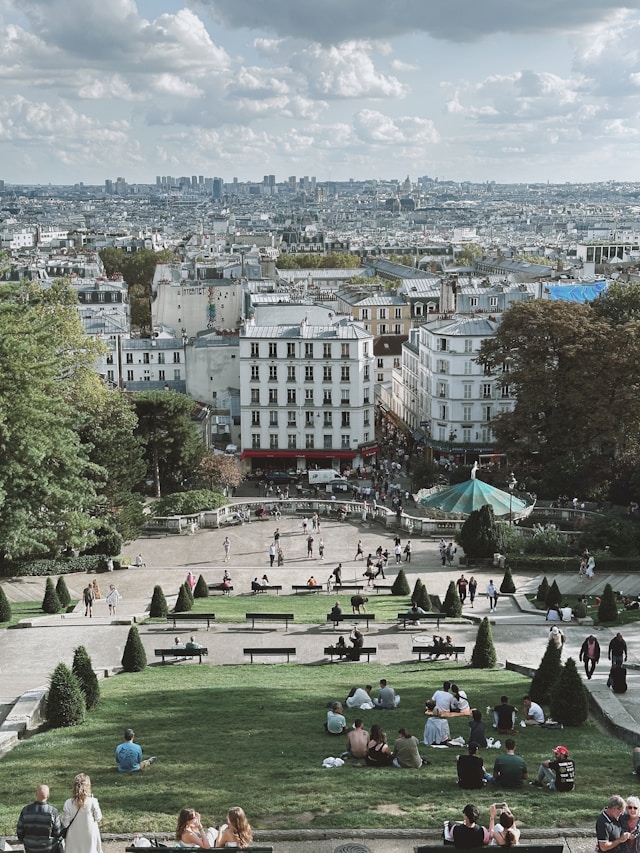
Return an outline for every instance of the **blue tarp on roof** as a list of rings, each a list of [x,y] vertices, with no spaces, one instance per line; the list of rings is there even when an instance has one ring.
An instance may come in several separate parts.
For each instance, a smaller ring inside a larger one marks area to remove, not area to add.
[[[568,284],[546,285],[545,290],[549,299],[555,301],[559,300],[584,303],[593,301],[598,296],[607,288],[609,282],[604,281],[587,284]]]

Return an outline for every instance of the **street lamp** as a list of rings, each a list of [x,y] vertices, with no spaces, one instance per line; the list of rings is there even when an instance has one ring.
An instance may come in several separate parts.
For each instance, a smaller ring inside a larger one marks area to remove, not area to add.
[[[510,501],[509,502],[509,525],[512,526],[512,510],[513,490],[517,484],[517,480],[512,472],[509,477],[507,483],[509,490]]]

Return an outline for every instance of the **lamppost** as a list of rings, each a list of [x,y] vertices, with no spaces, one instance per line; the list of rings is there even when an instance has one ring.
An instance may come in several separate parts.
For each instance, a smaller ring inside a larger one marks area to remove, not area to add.
[[[509,502],[509,525],[512,526],[512,510],[513,490],[517,484],[517,480],[512,472],[509,477],[507,483],[509,490],[510,501]]]

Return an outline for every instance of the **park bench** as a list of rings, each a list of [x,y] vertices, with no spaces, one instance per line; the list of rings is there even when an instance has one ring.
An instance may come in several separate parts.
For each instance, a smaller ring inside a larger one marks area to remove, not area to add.
[[[209,630],[211,622],[215,621],[216,617],[214,613],[194,613],[187,611],[186,612],[170,613],[167,616],[167,621],[172,622],[174,631],[177,626],[177,622],[181,622],[186,621],[191,622],[206,621],[207,626],[207,630]]]
[[[208,656],[208,648],[189,649],[173,647],[172,648],[160,649],[154,649],[154,656],[162,658],[162,662],[164,665],[166,657],[173,658],[184,659],[189,658],[198,657],[201,665],[203,656]]]
[[[563,853],[564,844],[525,844],[523,845],[518,845],[518,853]],[[452,844],[445,845],[441,844],[428,845],[414,846],[414,853],[450,853],[454,848]]]
[[[380,591],[391,592],[393,585],[391,584],[376,584],[374,583],[373,587],[378,595]]]
[[[151,839],[152,843],[152,847],[147,849],[152,849],[156,848],[156,844],[162,849],[170,849],[184,853],[201,853],[202,848],[197,846],[190,847],[190,846],[177,845],[173,843],[166,843],[160,840]],[[245,849],[254,853],[273,853],[273,847],[270,845],[257,845],[251,844]],[[138,853],[142,849],[137,846],[127,846],[125,849],[126,853]],[[24,851],[19,852],[24,853]]]
[[[290,656],[296,656],[296,647],[256,647],[254,648],[244,648],[243,653],[250,656],[250,662],[253,663],[254,656],[275,656],[286,655],[288,664],[290,661]]]
[[[458,654],[464,654],[465,650],[465,646],[452,646],[448,649],[444,649],[433,646],[419,645],[417,646],[413,646],[412,651],[413,654],[418,654],[420,663],[422,660],[422,655],[425,654],[433,656],[426,659],[426,662],[444,659],[446,655],[448,660],[453,654],[457,663],[458,660]],[[441,656],[436,659],[435,655]]]
[[[323,590],[323,586],[319,584],[315,586],[301,585],[292,585],[292,589],[296,595],[300,592],[313,593],[321,593]]]
[[[265,593],[269,591],[276,591],[276,594],[279,595],[279,592],[283,589],[282,585],[264,585],[259,588],[253,589],[252,593],[256,594],[261,593]]]
[[[332,661],[334,657],[351,659],[353,648],[341,648],[334,646],[324,647],[324,654],[330,657]],[[368,663],[370,660],[370,656],[377,653],[377,647],[369,647],[363,646],[358,650],[361,656],[366,654]]]
[[[208,584],[208,588],[209,592],[213,592],[220,591],[226,595],[230,594],[234,589],[232,585],[226,586],[221,583],[215,583],[211,584]]]
[[[285,621],[285,630],[287,630],[289,622],[294,620],[294,614],[272,613],[246,613],[245,618],[252,621],[252,630],[254,629],[256,621],[267,621],[271,622],[278,621]]]
[[[345,582],[338,584],[334,584],[334,591],[339,591],[343,590],[350,591],[361,591],[365,588],[365,584],[356,582],[354,583],[346,583]]]
[[[366,613],[344,614],[337,616],[332,616],[331,614],[327,614],[327,622],[344,622],[365,621],[367,630],[369,629],[369,621],[375,621],[375,613]]]
[[[446,614],[434,613],[420,614],[419,616],[415,617],[407,613],[399,613],[397,616],[398,621],[402,623],[402,627],[405,628],[408,622],[411,626],[418,620],[421,624],[425,622],[436,622],[436,628],[440,628],[440,622],[446,620]]]

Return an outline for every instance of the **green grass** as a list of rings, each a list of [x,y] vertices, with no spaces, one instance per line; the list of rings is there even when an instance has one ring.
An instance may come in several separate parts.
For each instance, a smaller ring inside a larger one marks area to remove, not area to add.
[[[242,804],[256,829],[335,828],[440,828],[444,818],[457,817],[467,801],[477,802],[486,822],[489,803],[505,798],[491,789],[481,792],[462,792],[456,786],[455,762],[460,750],[421,748],[433,765],[416,771],[348,765],[338,769],[322,769],[322,759],[343,751],[343,738],[331,738],[323,732],[327,701],[344,699],[350,687],[386,677],[403,698],[397,712],[345,711],[349,725],[360,714],[368,727],[375,721],[384,725],[392,743],[400,726],[407,726],[422,740],[425,701],[447,676],[466,689],[473,704],[483,709],[506,693],[518,707],[530,683],[517,674],[503,670],[485,671],[448,663],[419,667],[413,664],[384,665],[355,663],[336,665],[272,665],[151,667],[139,674],[122,674],[101,683],[102,700],[80,728],[39,732],[23,742],[0,761],[0,834],[13,833],[17,814],[40,781],[51,785],[51,802],[61,808],[77,772],[88,772],[104,815],[103,832],[173,831],[180,808],[194,805],[209,824],[220,822],[230,805]],[[526,758],[531,778],[556,743],[566,744],[577,765],[577,788],[569,795],[528,787],[506,797],[522,827],[590,826],[609,792],[629,793],[630,748],[589,724],[580,728],[555,731],[517,729],[517,751]],[[129,776],[115,772],[113,752],[126,726],[133,725],[146,756],[157,755],[159,761],[147,771]],[[452,736],[468,735],[468,718],[450,718]],[[486,767],[491,769],[498,750],[483,750]]]
[[[598,606],[595,602],[595,596],[587,596],[587,612],[588,616],[592,617],[595,625],[600,625],[609,627],[617,625],[635,624],[640,621],[640,609],[627,611],[623,609],[618,609],[618,620],[614,623],[609,622],[599,623],[598,618]],[[581,596],[568,594],[562,596],[562,602],[573,608],[577,603]],[[534,594],[525,596],[539,611],[546,612],[547,608],[546,605],[536,599]]]
[[[44,613],[42,609],[42,602],[40,598],[38,601],[31,601],[11,603],[11,618],[8,622],[0,623],[0,628],[10,628],[14,626],[22,619],[29,619],[40,618],[50,615]],[[76,602],[72,602],[71,607],[75,606]]]

